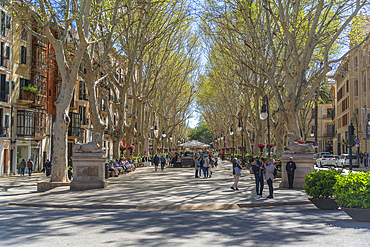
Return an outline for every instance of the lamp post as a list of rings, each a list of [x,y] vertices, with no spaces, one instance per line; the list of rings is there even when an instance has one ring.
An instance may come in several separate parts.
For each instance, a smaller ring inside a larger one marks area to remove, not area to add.
[[[268,150],[268,158],[270,158],[270,150],[271,146],[270,141],[270,133],[269,112],[269,102],[268,97],[266,94],[263,98],[263,103],[260,115],[261,120],[265,120],[267,118],[268,136],[268,145],[269,143]]]
[[[171,132],[169,139],[169,153],[171,153],[172,137],[172,133]]]
[[[242,144],[241,142],[242,146],[241,144],[242,150],[242,167],[244,163],[244,153],[243,138],[243,127],[242,116],[239,116],[239,122],[237,130],[240,132],[241,130]]]
[[[232,135],[233,141],[233,147],[232,145],[233,153],[233,158],[234,156],[234,137],[233,126],[231,126],[230,133],[231,137]]]
[[[355,119],[356,123],[357,134],[357,138],[359,138],[358,122],[358,120],[356,114],[355,116],[354,114],[353,119]],[[356,144],[358,145],[357,150],[357,157],[359,157],[360,149],[360,144]]]
[[[164,128],[163,127],[162,136],[162,155],[164,151],[163,146],[163,141],[166,136]]]

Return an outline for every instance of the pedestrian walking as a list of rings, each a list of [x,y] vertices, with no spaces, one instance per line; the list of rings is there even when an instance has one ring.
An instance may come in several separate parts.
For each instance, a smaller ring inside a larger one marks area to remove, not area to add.
[[[234,183],[231,187],[232,190],[239,190],[238,188],[238,184],[241,174],[241,170],[242,168],[240,164],[238,163],[237,158],[234,158],[233,163],[233,169]]]
[[[200,168],[204,175],[204,178],[206,178],[206,172],[205,161],[202,155],[200,157]],[[199,177],[201,177],[201,171],[199,174]]]
[[[221,155],[223,162],[225,159],[225,153],[223,151]]]
[[[360,163],[362,164],[363,162],[363,155],[364,155],[361,151],[359,154]]]
[[[289,185],[288,189],[293,189],[294,175],[294,173],[296,169],[296,165],[294,161],[293,162],[293,157],[290,157],[289,160],[286,165],[286,169],[288,177],[288,181]]]
[[[31,176],[33,169],[34,164],[33,161],[32,162],[30,158],[27,163],[28,170],[29,176]]]
[[[208,170],[208,177],[211,178],[212,176],[212,172],[213,160],[211,155],[209,153],[208,157],[209,161]]]
[[[210,161],[208,156],[206,154],[204,161],[204,178],[208,178],[209,176],[209,171]]]
[[[153,161],[155,168],[155,172],[157,172],[159,162],[159,158],[157,154],[156,154],[154,158],[153,157]]]
[[[25,161],[23,158],[19,165],[20,169],[20,173],[23,177],[24,175],[26,166],[27,166]]]
[[[160,158],[161,166],[161,170],[163,173],[164,169],[166,163],[166,159],[163,154],[162,154]]]
[[[269,159],[265,166],[265,178],[269,188],[269,196],[266,198],[272,199],[273,197],[273,185],[274,175],[275,167],[273,163],[273,160]]]
[[[195,159],[195,178],[199,178],[200,176],[200,159],[201,158],[197,157]]]
[[[255,159],[253,163],[252,168],[253,171],[255,176],[256,190],[257,198],[263,198],[266,197],[262,195],[264,184],[264,175],[263,177],[264,169],[264,159],[262,158],[258,159],[260,160]]]
[[[369,165],[368,162],[369,164],[368,159],[369,161],[368,153],[365,152],[364,155],[364,165],[367,170]]]
[[[48,158],[47,160],[44,165],[44,166],[46,173],[46,177],[49,177],[51,174],[51,163]]]

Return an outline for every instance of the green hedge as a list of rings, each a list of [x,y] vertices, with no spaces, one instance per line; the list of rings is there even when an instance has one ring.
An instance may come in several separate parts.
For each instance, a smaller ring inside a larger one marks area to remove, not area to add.
[[[333,187],[336,183],[338,175],[342,174],[343,170],[340,170],[330,169],[328,170],[314,170],[312,173],[306,174],[305,179],[305,184],[304,189],[308,195],[314,198],[319,198],[323,199],[330,198],[334,198],[335,196],[335,191]]]
[[[336,196],[338,205],[350,208],[363,208],[370,209],[370,173],[359,172],[357,173],[353,173],[350,171],[348,175],[336,175],[336,182],[334,186]]]

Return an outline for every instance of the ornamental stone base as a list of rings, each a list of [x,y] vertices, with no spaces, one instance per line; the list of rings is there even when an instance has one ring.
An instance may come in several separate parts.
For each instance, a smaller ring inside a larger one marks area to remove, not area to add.
[[[296,189],[303,189],[303,188],[305,184],[305,175],[312,172],[314,168],[314,164],[315,162],[314,158],[314,154],[306,153],[297,153],[295,154],[283,153],[281,160],[282,162],[282,182],[280,187],[284,188],[288,188],[289,187],[288,178],[286,170],[286,164],[289,160],[290,157],[293,157],[293,160],[296,164],[297,169],[295,171],[294,175],[293,188]]]
[[[79,190],[98,189],[107,187],[107,181],[104,180],[105,176],[105,172],[104,168],[106,159],[102,153],[88,153],[74,153],[71,158],[73,163],[73,180],[70,184],[70,190],[78,191]]]

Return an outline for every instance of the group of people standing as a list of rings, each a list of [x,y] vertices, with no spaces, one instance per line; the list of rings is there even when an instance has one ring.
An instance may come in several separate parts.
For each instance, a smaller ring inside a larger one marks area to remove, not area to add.
[[[250,159],[250,173],[254,174],[255,178],[256,190],[257,198],[266,198],[263,194],[264,182],[265,179],[268,185],[269,189],[269,196],[266,197],[272,200],[273,196],[273,182],[277,172],[273,159],[268,159],[266,160],[262,157],[258,159]],[[296,165],[294,161],[292,156],[286,164],[286,169],[288,177],[289,189],[293,189],[294,173],[296,169]],[[236,158],[234,158],[233,165],[233,169],[234,183],[231,187],[232,190],[238,190],[238,184],[241,173],[242,167]]]
[[[200,154],[200,155],[196,157],[194,161],[195,163],[195,178],[201,178],[201,173],[203,172],[204,179],[205,178],[211,178],[212,176],[212,167],[214,167],[217,161],[217,158],[212,156],[211,154]]]

